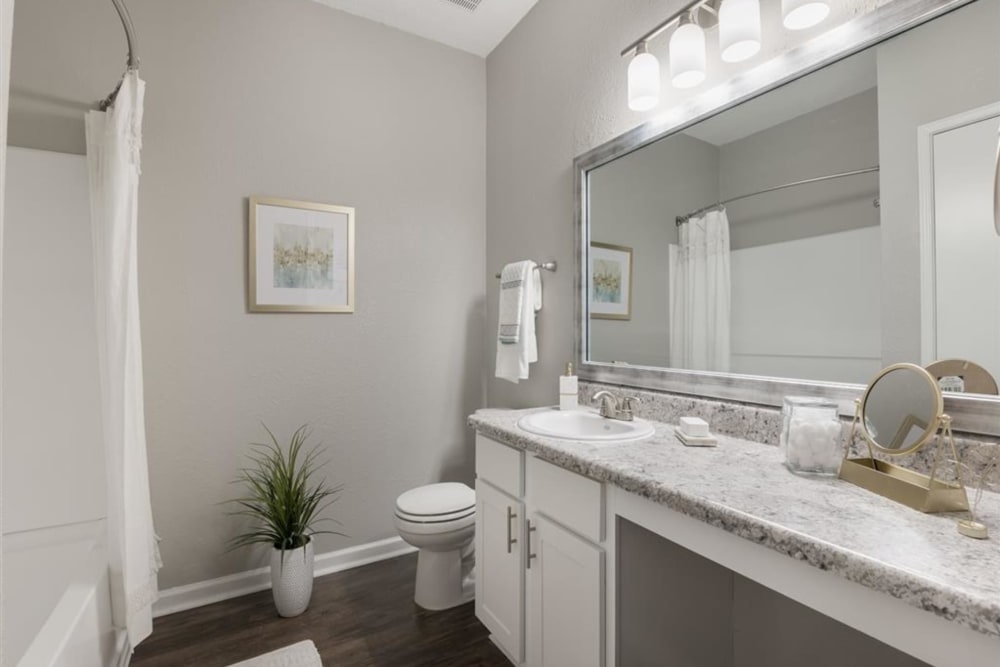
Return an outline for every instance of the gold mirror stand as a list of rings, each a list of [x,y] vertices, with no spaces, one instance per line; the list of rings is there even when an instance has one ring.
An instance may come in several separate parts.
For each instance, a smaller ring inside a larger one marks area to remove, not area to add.
[[[871,443],[865,437],[869,458],[850,458],[851,447],[854,441],[861,415],[861,399],[855,399],[856,410],[839,475],[840,478],[875,493],[923,512],[967,511],[969,506],[966,490],[962,482],[960,463],[953,435],[950,416],[941,414],[936,437],[934,460],[929,476],[875,458]],[[945,440],[949,445],[955,462],[957,485],[935,478]]]

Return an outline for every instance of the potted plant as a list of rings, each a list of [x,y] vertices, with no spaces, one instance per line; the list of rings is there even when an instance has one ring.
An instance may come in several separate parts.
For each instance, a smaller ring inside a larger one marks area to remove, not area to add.
[[[244,485],[247,495],[233,500],[239,507],[233,514],[249,517],[254,527],[232,539],[230,549],[262,543],[271,545],[270,567],[273,597],[280,617],[292,617],[303,613],[308,606],[312,594],[314,555],[314,536],[320,534],[343,534],[335,531],[317,529],[319,523],[335,520],[319,516],[337,499],[342,487],[332,487],[316,475],[323,465],[317,461],[319,445],[305,451],[305,444],[310,434],[305,424],[293,433],[287,448],[283,448],[274,435],[265,425],[270,443],[252,443],[253,451],[247,455],[253,464],[242,469],[236,481]]]

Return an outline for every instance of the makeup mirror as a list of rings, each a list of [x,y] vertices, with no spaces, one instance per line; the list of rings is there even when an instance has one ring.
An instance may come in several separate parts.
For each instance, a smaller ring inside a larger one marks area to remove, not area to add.
[[[882,370],[869,385],[863,397],[860,408],[862,432],[869,444],[879,451],[890,455],[901,455],[915,452],[927,443],[937,431],[943,412],[943,398],[937,383],[929,372],[917,366],[906,364],[898,364]]]
[[[841,464],[840,478],[923,512],[959,511],[968,509],[968,500],[961,476],[960,463],[951,430],[951,417],[943,413],[943,396],[937,380],[925,369],[914,364],[900,363],[884,368],[868,385],[863,397],[859,400],[847,447],[848,455]],[[876,453],[892,458],[915,453],[934,441],[936,448],[929,476],[876,457]],[[850,446],[859,427],[868,449],[868,457],[849,458]],[[944,455],[954,462],[956,483],[948,482],[935,477]]]

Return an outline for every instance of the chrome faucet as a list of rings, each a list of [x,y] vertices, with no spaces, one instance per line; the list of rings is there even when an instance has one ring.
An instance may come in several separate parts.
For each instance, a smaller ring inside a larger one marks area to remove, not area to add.
[[[620,399],[611,392],[606,390],[601,390],[592,397],[593,401],[600,401],[599,415],[605,418],[625,421],[633,421],[635,407],[640,401],[636,396],[627,396]]]

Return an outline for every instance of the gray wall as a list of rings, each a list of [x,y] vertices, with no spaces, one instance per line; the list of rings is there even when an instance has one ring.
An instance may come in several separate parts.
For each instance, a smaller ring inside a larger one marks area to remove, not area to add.
[[[617,584],[618,664],[622,667],[658,667],[662,665],[695,665],[699,667],[834,667],[853,665],[889,667],[924,667],[925,663],[769,589],[624,519],[617,519],[618,550],[616,568]]]
[[[590,213],[592,241],[626,246],[633,249],[632,319],[627,321],[591,319],[591,359],[602,361],[626,361],[634,365],[669,366],[669,245],[679,240],[674,216],[716,201],[718,197],[719,151],[713,144],[678,133],[590,172]]]
[[[878,51],[879,105],[880,114],[879,149],[881,157],[881,215],[883,238],[883,363],[920,362],[920,280],[917,127],[1000,99],[1000,41],[996,37],[1000,19],[1000,0],[979,1],[904,34],[881,46]]]
[[[261,565],[262,559],[246,552],[226,554],[223,545],[239,526],[218,503],[239,491],[229,483],[243,463],[248,442],[262,439],[261,420],[282,436],[308,421],[329,460],[328,479],[347,486],[333,512],[350,538],[319,538],[320,553],[396,535],[391,515],[396,495],[414,486],[443,479],[472,481],[473,447],[465,416],[483,404],[486,84],[484,60],[305,0],[214,0],[129,3],[140,38],[143,76],[147,82],[139,242],[148,443],[154,516],[164,558],[161,587],[176,586]],[[123,68],[124,41],[110,2],[103,0],[34,0],[17,4],[13,57],[15,108],[10,127],[12,144],[68,151],[82,151],[81,108],[109,92]],[[357,312],[352,315],[247,314],[245,307],[246,197],[255,194],[351,205],[357,208]]]

